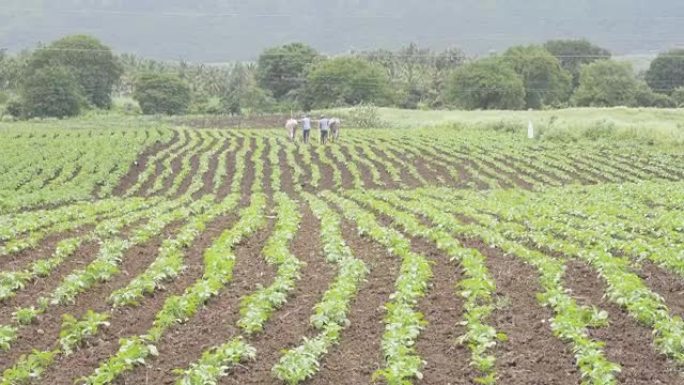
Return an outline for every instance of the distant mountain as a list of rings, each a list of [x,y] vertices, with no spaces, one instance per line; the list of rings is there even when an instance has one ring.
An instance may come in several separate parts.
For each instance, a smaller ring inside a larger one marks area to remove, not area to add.
[[[451,46],[460,47],[470,54],[486,54],[492,51],[500,51],[511,45],[538,42],[553,38],[585,37],[619,54],[650,54],[684,43],[684,1],[677,0],[317,0],[55,0],[0,0],[0,48],[15,50],[34,47],[37,42],[47,42],[64,35],[79,32],[97,36],[117,50],[160,59],[184,59],[193,61],[216,62],[254,59],[264,47],[295,41],[303,41],[326,53],[336,53],[375,48],[393,48],[412,42],[436,48]]]

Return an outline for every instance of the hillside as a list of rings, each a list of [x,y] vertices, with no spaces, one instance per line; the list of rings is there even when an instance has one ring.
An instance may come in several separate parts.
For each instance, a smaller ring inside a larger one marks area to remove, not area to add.
[[[672,0],[656,0],[647,4],[640,0],[579,0],[571,2],[552,0],[507,1],[503,0],[468,0],[462,1],[434,0],[428,3],[416,0],[339,0],[322,2],[311,0],[263,0],[234,2],[211,0],[186,1],[182,0],[153,1],[149,0],[61,0],[57,2],[4,0],[5,5],[0,8],[0,47],[15,51],[71,33],[80,32],[96,35],[117,49],[156,58],[211,62],[252,59],[265,47],[291,41],[304,41],[327,53],[335,53],[379,47],[392,48],[412,41],[437,48],[457,45],[471,54],[482,54],[503,49],[511,45],[564,37],[586,37],[620,54],[645,54],[672,47],[678,43],[679,24],[684,16],[684,3]]]

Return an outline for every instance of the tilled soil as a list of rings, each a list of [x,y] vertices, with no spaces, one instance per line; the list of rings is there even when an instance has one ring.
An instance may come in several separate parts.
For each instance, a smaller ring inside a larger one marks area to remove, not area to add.
[[[227,149],[229,145],[229,141],[224,138],[216,140],[223,140],[224,142],[215,154],[210,158],[208,170],[203,174],[202,179],[202,188],[198,191],[193,194],[193,199],[197,199],[203,195],[213,193],[214,188],[213,183],[214,176],[218,167],[219,162],[224,159],[220,159],[221,155]]]
[[[247,338],[248,342],[256,348],[258,357],[256,361],[238,366],[232,375],[221,381],[222,384],[257,384],[262,385],[269,384],[278,385],[283,383],[272,376],[271,369],[280,359],[282,350],[295,347],[302,342],[302,336],[315,333],[309,323],[309,318],[312,313],[314,305],[320,301],[324,292],[333,281],[336,271],[334,266],[326,263],[320,240],[320,223],[309,209],[302,206],[302,220],[300,228],[291,246],[291,252],[306,264],[302,270],[302,277],[284,307],[275,312],[267,323],[263,332]]]
[[[111,312],[110,326],[97,336],[92,345],[82,349],[68,357],[61,357],[55,368],[48,373],[42,383],[47,384],[72,384],[75,378],[90,374],[98,365],[116,352],[119,347],[119,338],[127,336],[136,336],[145,333],[152,325],[154,318],[168,297],[180,294],[203,274],[202,254],[224,230],[237,220],[236,215],[233,213],[212,221],[194,243],[186,251],[185,259],[187,268],[175,279],[165,284],[162,289],[142,299],[138,306],[124,307]],[[129,272],[126,276],[116,280],[103,287],[79,298],[76,304],[77,308],[72,314],[80,314],[87,309],[106,310],[110,308],[105,301],[109,293],[127,284],[132,278],[146,269],[156,256],[156,252],[148,249],[138,254],[141,261],[137,263],[132,257],[131,264],[122,266],[122,271]],[[161,239],[166,239],[172,235],[168,234]]]
[[[549,322],[553,315],[551,311],[538,304],[535,294],[541,291],[538,281],[538,274],[535,269],[516,257],[507,255],[496,248],[492,248],[479,241],[461,239],[464,245],[479,250],[486,258],[486,262],[497,287],[495,298],[497,302],[491,321],[496,330],[506,334],[508,341],[498,343],[494,351],[497,358],[496,368],[499,378],[506,379],[506,385],[545,385],[549,384],[566,385],[575,385],[580,383],[580,375],[574,364],[574,358],[570,348],[553,335]]]
[[[225,198],[230,192],[232,181],[235,175],[236,171],[236,163],[237,151],[232,151],[227,154],[226,159],[220,159],[219,162],[225,162],[227,166],[226,167],[226,173],[225,180],[221,182],[218,188],[218,191],[215,192],[218,200]],[[238,144],[236,148],[240,148],[244,144],[245,140],[244,138],[237,138],[231,137],[230,140],[237,140]]]
[[[321,371],[306,384],[326,385],[331,384],[364,385],[371,383],[371,377],[376,370],[382,368],[384,362],[380,345],[384,328],[383,319],[385,315],[384,304],[390,300],[390,296],[394,291],[394,282],[398,276],[400,263],[399,259],[393,257],[381,246],[365,237],[359,236],[355,226],[345,221],[342,226],[342,235],[356,257],[362,260],[368,265],[370,272],[350,306],[348,317],[351,326],[342,331],[339,345],[335,346],[321,361]]]
[[[172,146],[178,142],[180,138],[179,132],[175,129],[171,141],[165,143],[158,141],[153,145],[148,147],[138,156],[137,163],[132,164],[126,174],[121,180],[112,193],[116,196],[121,196],[131,187],[136,183],[141,172],[146,169],[151,157],[168,147]]]
[[[572,260],[567,262],[566,280],[567,286],[581,305],[596,306],[608,312],[610,326],[591,330],[591,337],[604,341],[606,345],[604,349],[607,359],[622,365],[622,370],[617,376],[620,384],[633,385],[666,385],[680,384],[684,383],[684,378],[666,358],[655,351],[651,330],[640,325],[624,311],[609,301],[604,295],[606,287],[603,281],[599,279],[596,272],[580,262]]]
[[[157,345],[160,355],[149,361],[148,365],[139,367],[123,376],[118,382],[122,384],[173,384],[176,376],[171,370],[179,368],[186,368],[200,357],[203,352],[212,347],[226,342],[239,334],[236,322],[239,317],[239,301],[243,296],[252,292],[272,279],[275,274],[274,268],[265,263],[260,253],[272,231],[274,223],[271,219],[265,228],[235,246],[236,262],[233,273],[233,280],[214,298],[191,319],[187,323],[171,328]]]
[[[636,272],[646,283],[653,291],[663,297],[665,303],[668,307],[673,315],[684,317],[684,279],[658,266],[648,260],[641,262],[641,270]]]
[[[179,150],[175,153],[167,154],[160,159],[158,159],[154,165],[156,171],[146,179],[141,185],[138,191],[137,195],[144,196],[151,189],[154,184],[157,177],[162,173],[163,169],[163,163],[168,159],[177,155],[179,151],[182,151],[186,149],[190,141],[190,137],[189,133],[185,130],[182,143],[182,146],[177,149]],[[145,169],[141,168],[139,172],[141,172]],[[133,180],[133,184],[137,183]]]
[[[372,179],[370,170],[368,170],[367,166],[361,163],[356,163],[357,168],[361,177],[363,184],[364,188],[381,188],[382,186],[375,184]],[[352,158],[350,154],[348,144],[344,143],[340,145],[340,149],[342,153],[347,161],[352,162]]]

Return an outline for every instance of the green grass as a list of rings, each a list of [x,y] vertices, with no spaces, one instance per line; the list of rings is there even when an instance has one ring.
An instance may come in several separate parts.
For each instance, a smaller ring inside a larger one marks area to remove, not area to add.
[[[381,120],[396,128],[452,127],[499,130],[526,136],[528,122],[532,120],[536,132],[542,140],[559,140],[568,141],[593,140],[600,138],[634,141],[650,144],[671,145],[684,145],[684,109],[667,109],[615,107],[617,108],[574,108],[558,110],[532,111],[467,111],[445,110],[405,110],[393,108],[379,108],[378,113]],[[344,113],[345,109],[336,111]]]

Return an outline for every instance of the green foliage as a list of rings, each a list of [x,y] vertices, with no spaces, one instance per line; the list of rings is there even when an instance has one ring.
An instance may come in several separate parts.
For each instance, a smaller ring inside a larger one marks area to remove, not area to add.
[[[525,90],[523,81],[509,65],[497,58],[492,58],[473,62],[458,69],[451,78],[447,87],[447,101],[467,110],[482,109],[522,109],[525,104]]]
[[[677,107],[684,107],[684,85],[683,87],[679,87],[674,90],[671,96],[671,98],[676,108]]]
[[[574,103],[580,106],[602,107],[621,106],[630,106],[636,104],[636,95],[639,88],[639,84],[633,72],[632,67],[629,63],[622,63],[609,60],[604,60],[586,65],[582,69],[580,77],[580,84],[573,97]]]
[[[288,95],[291,91],[297,90],[301,87],[310,67],[318,58],[318,54],[316,50],[302,43],[293,43],[282,46],[270,48],[264,51],[260,56],[258,60],[257,73],[257,78],[261,87],[271,92],[276,99],[281,99]]]
[[[579,86],[579,80],[582,66],[597,61],[611,58],[611,52],[608,50],[595,45],[585,39],[579,39],[577,40],[552,40],[545,43],[543,47],[558,59],[562,68],[569,72],[572,76],[573,82],[573,89]]]
[[[276,102],[270,92],[259,87],[255,78],[254,71],[247,66],[238,63],[232,69],[225,92],[221,95],[220,102],[220,112],[234,115],[239,115],[246,111],[249,112],[270,112],[274,110]]]
[[[655,92],[650,89],[647,84],[640,81],[635,95],[635,105],[642,107],[671,108],[676,107],[675,101],[672,98],[665,94]]]
[[[22,355],[14,366],[5,370],[2,374],[0,381],[0,385],[26,385],[34,383],[35,379],[40,378],[47,368],[53,363],[58,351],[40,351],[34,349],[29,355]]]
[[[80,88],[73,73],[65,67],[47,67],[35,70],[23,80],[20,91],[21,107],[19,111],[15,110],[17,106],[12,106],[13,112],[21,112],[21,116],[26,118],[43,117],[55,117],[60,118],[76,116],[80,113],[83,102]]]
[[[531,45],[512,47],[503,54],[503,60],[510,65],[522,79],[525,89],[526,108],[540,109],[545,106],[555,105],[567,101],[570,95],[571,81],[571,75],[562,68],[557,58],[544,48],[540,46]]]
[[[140,76],[137,81],[135,86],[134,97],[138,102],[144,114],[162,114],[171,115],[184,114],[190,106],[191,100],[190,87],[176,75],[165,73],[148,73]]]
[[[397,106],[404,108],[414,109],[424,105],[436,107],[442,105],[442,92],[449,74],[465,62],[465,55],[460,49],[452,48],[439,52],[412,43],[395,51],[382,49],[363,53],[359,56],[383,67],[386,72],[390,82],[392,91],[392,98]]]
[[[101,327],[109,326],[108,318],[109,314],[100,313],[96,313],[91,310],[88,310],[81,321],[69,314],[63,314],[63,321],[59,336],[59,343],[64,354],[69,355],[86,339],[95,335]]]
[[[670,95],[679,87],[684,86],[684,49],[674,49],[659,55],[656,59],[652,61],[649,69],[645,75],[645,79],[649,86],[656,92]]]
[[[30,77],[37,71],[47,68],[63,67],[71,73],[75,82],[80,86],[81,91],[89,103],[98,108],[109,108],[111,104],[111,94],[114,86],[121,76],[123,69],[109,48],[96,39],[86,35],[73,35],[65,37],[35,51],[28,61],[25,76]]]
[[[388,94],[388,79],[382,68],[363,59],[351,57],[340,57],[321,62],[313,68],[309,74],[307,88],[304,98],[306,107],[323,108],[350,105],[356,105],[362,103],[371,103],[382,104],[386,102]]]

